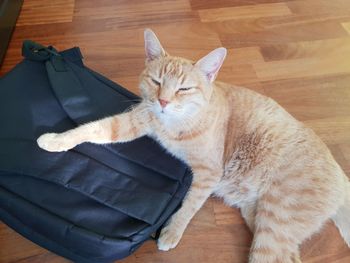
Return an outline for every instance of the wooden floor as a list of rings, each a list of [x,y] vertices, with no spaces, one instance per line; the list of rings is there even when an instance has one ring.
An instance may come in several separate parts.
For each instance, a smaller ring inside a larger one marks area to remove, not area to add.
[[[156,32],[169,53],[195,59],[220,46],[228,48],[228,57],[219,76],[220,80],[245,86],[272,97],[297,118],[313,128],[327,144],[346,173],[350,177],[350,0],[299,0],[295,1],[271,0],[109,0],[25,0],[5,61],[0,71],[1,76],[21,60],[20,49],[23,39],[30,39],[62,49],[80,45],[85,58],[85,63],[90,67],[137,93],[137,81],[144,64],[143,43],[143,29],[148,26]],[[120,262],[127,263],[161,263],[224,262],[241,263],[246,262],[251,240],[251,236],[237,210],[224,206],[218,199],[210,199],[192,221],[178,247],[170,252],[158,252],[154,242],[147,242],[133,255]],[[43,263],[59,263],[68,261],[37,246],[2,224],[0,228],[0,262]],[[320,234],[316,235],[302,246],[302,262],[312,263],[350,262],[350,249],[346,247],[332,223],[328,223]]]

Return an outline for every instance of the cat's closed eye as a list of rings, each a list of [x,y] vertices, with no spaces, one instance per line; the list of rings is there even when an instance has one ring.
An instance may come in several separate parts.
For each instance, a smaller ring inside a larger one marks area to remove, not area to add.
[[[160,82],[152,78],[152,81],[155,85],[160,86]]]
[[[193,87],[187,87],[183,88],[179,88],[179,91],[187,91],[193,89]]]

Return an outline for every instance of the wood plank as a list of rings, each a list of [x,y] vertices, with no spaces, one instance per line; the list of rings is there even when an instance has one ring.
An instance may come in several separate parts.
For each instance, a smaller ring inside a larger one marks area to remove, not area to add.
[[[235,65],[237,66],[243,64],[250,64],[262,62],[264,61],[264,57],[262,55],[260,48],[256,47],[248,47],[244,48],[236,48],[228,49],[228,54],[227,58],[224,63],[226,64],[224,65]]]
[[[319,76],[337,74],[346,73],[350,73],[350,64],[349,60],[344,58],[350,55],[350,49],[347,47],[344,48],[345,53],[339,52],[335,48],[330,54],[330,56],[325,56],[321,55],[317,57],[313,56],[304,58],[298,58],[285,60],[271,61],[263,63],[258,63],[254,64],[254,68],[256,72],[257,76],[260,80],[283,79],[301,77]]]
[[[346,56],[350,54],[350,40],[349,36],[344,38],[327,39],[321,40],[309,41],[293,42],[281,44],[263,45],[261,46],[260,50],[262,54],[265,61],[284,60],[292,59],[309,58],[321,57],[325,54],[327,54],[327,57],[337,57]]]
[[[233,20],[247,18],[255,18],[277,16],[290,15],[291,11],[285,3],[273,3],[271,4],[267,4],[251,5],[239,7],[220,8],[214,9],[208,9],[198,10],[201,22],[212,22],[229,20]]]
[[[78,20],[82,19],[87,20],[94,20],[108,18],[115,18],[128,19],[132,18],[136,19],[145,18],[150,18],[153,16],[155,20],[159,14],[166,15],[170,15],[174,13],[187,12],[192,12],[191,8],[187,0],[168,0],[161,1],[152,0],[154,1],[147,0],[149,1],[109,1],[101,2],[100,0],[98,4],[93,4],[89,1],[85,1],[85,5],[81,2],[78,1],[78,5],[75,13],[74,14],[74,20]],[[172,8],[168,8],[170,4]]]
[[[217,198],[213,199],[213,208],[215,215],[215,219],[216,225],[220,226],[235,225],[239,224],[244,225],[245,225],[244,221],[240,213],[239,209],[230,207],[224,204],[221,199]],[[252,236],[247,226],[245,226],[245,229],[250,237]]]
[[[338,231],[332,222],[328,221],[322,229],[322,232],[317,234],[313,235],[311,239],[305,241],[305,242],[301,248],[301,252],[302,256],[301,258],[303,263],[345,263],[349,262],[350,258],[348,251],[349,249],[344,242],[340,239],[335,239],[331,237],[338,235]]]
[[[282,44],[290,42],[305,41],[310,41],[335,38],[343,37],[348,35],[344,28],[340,24],[339,22],[327,21],[316,22],[292,25],[277,25],[274,27],[266,29],[262,28],[259,30],[255,30],[255,26],[249,30],[249,25],[245,30],[250,32],[242,32],[242,29],[239,29],[239,33],[235,32],[236,25],[234,25],[234,21],[227,22],[227,20],[223,30],[228,29],[224,32],[219,32],[220,39],[225,47],[232,48],[274,44]]]
[[[302,15],[300,14],[307,15],[315,15],[319,16],[324,15],[328,15],[332,14],[336,16],[349,15],[350,5],[350,1],[346,0],[331,0],[333,1],[325,0],[299,0],[297,1],[287,2],[286,4],[290,9],[292,13]]]
[[[258,82],[258,79],[255,73],[253,66],[248,64],[241,64],[238,68],[238,66],[229,66],[224,65],[221,70],[219,77],[218,75],[218,80],[236,85],[244,85],[250,83],[254,83]]]
[[[39,255],[47,253],[47,251],[37,245],[26,239],[8,227],[0,221],[0,262],[14,262],[25,259],[39,256]]]
[[[52,253],[48,252],[44,253],[36,256],[28,257],[11,263],[51,263],[72,263],[71,261],[58,256]]]
[[[233,7],[237,6],[256,5],[270,3],[275,3],[292,1],[294,0],[217,0],[213,1],[211,0],[207,1],[199,0],[190,0],[191,5],[192,9],[197,10],[203,9],[218,8]]]
[[[159,5],[164,5],[164,4],[168,6],[168,9],[172,9],[180,7],[178,6],[191,8],[189,1],[185,0],[161,0],[163,1],[155,0],[132,1],[128,0],[98,0],[98,6],[95,1],[87,0],[78,0],[75,5],[77,10],[82,10],[86,8],[91,8],[102,7],[113,8],[117,6],[121,8],[125,8],[132,7],[136,12],[139,7],[139,6],[152,5],[156,3],[161,4]]]
[[[53,1],[49,0],[38,0],[34,1],[24,1],[22,8],[22,11],[19,17],[17,22],[17,26],[30,25],[46,24],[50,23],[71,22],[73,18],[74,5],[75,1],[73,0],[57,0]]]
[[[109,1],[105,4],[91,5],[79,5],[74,15],[74,22],[89,21],[95,21],[106,20],[107,28],[111,29],[126,28],[142,28],[149,27],[154,24],[171,23],[196,20],[198,16],[197,12],[192,11],[187,0],[167,0],[159,2],[155,0],[149,1],[119,1],[116,3]],[[169,8],[170,5],[173,8]]]
[[[279,14],[272,11],[266,11],[266,14],[260,17],[236,17],[232,16],[231,20],[223,21],[219,21],[215,23],[210,23],[212,28],[218,32],[225,33],[241,33],[266,31],[266,30],[291,26],[301,26],[313,23],[329,22],[344,23],[348,22],[350,18],[349,8],[350,2],[346,0],[322,1],[316,0],[304,0],[302,1],[295,1],[285,2],[284,5],[288,6],[290,13],[278,15]],[[237,7],[238,11],[241,7],[242,11],[246,9],[250,6]],[[310,34],[317,33],[310,30]]]
[[[312,120],[308,120],[304,122],[307,126],[311,127],[320,138],[327,144],[341,144],[346,143],[350,141],[350,132],[349,134],[350,126],[350,116],[346,116],[344,117],[338,117],[318,119]]]
[[[345,117],[349,115],[350,111],[350,91],[349,87],[350,79],[350,74],[344,75],[327,76],[304,78],[298,78],[266,81],[261,83],[266,95],[274,99],[290,113],[300,121],[337,117],[341,116]]]

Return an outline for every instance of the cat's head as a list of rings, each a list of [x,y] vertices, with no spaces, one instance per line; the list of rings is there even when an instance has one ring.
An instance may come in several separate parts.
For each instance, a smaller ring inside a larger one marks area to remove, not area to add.
[[[183,58],[171,56],[165,51],[154,33],[149,28],[144,31],[146,59],[146,66],[140,78],[140,87],[143,100],[149,105],[149,109],[161,120],[168,123],[184,120],[190,121],[207,106],[211,96],[213,87],[211,84],[215,79],[226,55],[226,49],[222,47],[214,50],[207,55],[196,62],[191,61]]]

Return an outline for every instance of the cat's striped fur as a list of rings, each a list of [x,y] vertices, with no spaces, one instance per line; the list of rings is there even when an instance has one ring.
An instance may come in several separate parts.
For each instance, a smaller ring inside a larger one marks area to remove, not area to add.
[[[191,219],[211,194],[221,197],[229,205],[239,207],[248,226],[254,234],[249,263],[300,262],[299,245],[307,238],[319,230],[327,219],[333,219],[348,245],[350,241],[350,185],[348,179],[323,142],[316,136],[314,132],[295,119],[273,100],[250,90],[214,81],[226,54],[225,48],[216,49],[196,63],[182,58],[173,57],[166,53],[152,31],[145,30],[146,67],[140,78],[142,102],[130,111],[119,115],[83,125],[77,128],[60,134],[45,134],[38,139],[39,146],[49,151],[65,151],[83,142],[105,143],[129,141],[144,135],[149,135],[158,141],[171,153],[189,164],[193,171],[193,182],[180,210],[172,217],[160,235],[158,246],[160,250],[168,250],[176,246]]]

